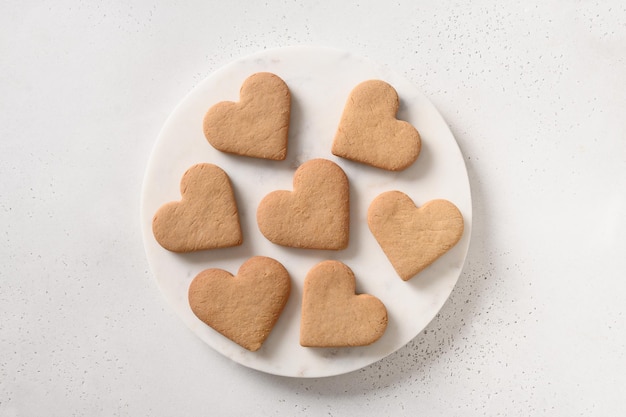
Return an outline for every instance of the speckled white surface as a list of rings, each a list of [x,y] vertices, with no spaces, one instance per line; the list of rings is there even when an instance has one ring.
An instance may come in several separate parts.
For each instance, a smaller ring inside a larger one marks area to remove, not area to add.
[[[593,416],[622,414],[626,356],[626,225],[625,221],[626,148],[624,114],[626,107],[626,6],[620,1],[590,2],[546,1],[459,3],[445,0],[437,2],[253,2],[113,3],[59,1],[52,3],[1,2],[0,11],[0,249],[0,416],[120,415],[124,416],[217,415],[270,415],[285,416],[420,415]],[[299,44],[337,47],[386,65],[408,79],[433,102],[449,124],[466,160],[473,197],[473,236],[464,270],[448,301],[427,328],[400,350],[371,366],[341,376],[317,379],[296,379],[267,375],[224,359],[182,325],[154,283],[143,248],[139,216],[141,184],[153,143],[172,108],[205,77],[233,59],[264,49]]]
[[[463,157],[447,125],[435,108],[409,81],[387,68],[341,50],[307,46],[271,49],[242,57],[212,73],[187,95],[168,118],[157,140],[146,171],[142,195],[142,227],[148,261],[161,291],[185,324],[204,341],[226,357],[251,368],[277,375],[296,377],[332,376],[356,370],[379,360],[401,348],[426,327],[446,301],[459,278],[467,253],[471,237],[472,207],[468,177]],[[219,268],[234,274],[250,256],[269,256],[284,265],[291,277],[292,291],[281,317],[260,350],[255,352],[245,350],[201,322],[190,309],[187,297],[190,282],[200,272],[209,268]],[[316,157],[331,160],[345,171],[350,187],[350,240],[347,249],[339,251],[301,250],[274,245],[260,233],[256,220],[256,208],[266,195],[277,190],[292,189],[293,175],[300,165]],[[318,263],[329,259],[338,260],[349,266],[356,276],[357,292],[375,296],[386,306],[389,322],[381,339],[368,346],[337,349],[313,349],[299,346],[300,316],[303,284],[308,271]],[[243,235],[243,244],[236,247],[190,254],[174,254],[162,248],[152,234],[152,217],[163,204],[180,199],[180,178],[191,165],[204,162],[216,164],[228,174],[234,189]],[[276,74],[289,86],[292,99],[288,153],[285,161],[271,161],[234,156],[220,152],[209,145],[202,131],[203,116],[211,106],[224,101],[238,101],[240,87],[246,78],[263,70]],[[463,215],[464,231],[459,242],[432,265],[407,282],[400,279],[368,228],[366,216],[369,205],[378,195],[391,190],[403,191],[419,206],[433,199],[443,198],[455,204]],[[397,116],[419,129],[422,145],[418,160],[402,172],[391,172],[348,161],[331,154],[331,145],[345,104],[352,89],[361,82],[372,79],[384,80],[395,88],[402,103]]]

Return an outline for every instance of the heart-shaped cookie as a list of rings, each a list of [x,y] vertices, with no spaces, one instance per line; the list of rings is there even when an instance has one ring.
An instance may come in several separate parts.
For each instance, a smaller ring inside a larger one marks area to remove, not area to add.
[[[385,306],[378,298],[367,294],[355,294],[356,283],[353,272],[344,264],[338,261],[325,261],[318,264],[311,269],[305,279],[303,293],[300,338],[300,345],[307,347],[343,347],[368,345],[379,339],[383,334],[387,326],[388,318]]]
[[[242,244],[242,236],[237,207],[230,181],[227,175],[221,168],[212,164],[203,163],[194,165],[186,171],[181,180],[180,185],[182,200],[165,204],[154,215],[152,225],[154,235],[158,243],[166,249],[175,252],[189,252],[210,249],[236,246]]]
[[[296,170],[293,180],[293,192],[283,190],[271,192],[260,203],[257,210],[257,220],[260,231],[267,239],[276,244],[292,247],[314,249],[339,250],[347,247],[349,238],[349,187],[348,178],[340,167],[331,161],[323,159],[314,159],[303,164]]]
[[[344,109],[332,146],[332,151],[334,155],[383,169],[394,171],[403,170],[412,164],[418,157],[421,147],[421,142],[419,133],[412,125],[405,121],[397,120],[396,115],[400,105],[396,90],[386,82],[379,80],[368,80],[356,86],[351,92]]]
[[[251,75],[244,82],[241,88],[239,102],[221,102],[211,107],[204,117],[203,126],[205,137],[213,147],[224,152],[251,157],[275,160],[285,160],[287,150],[291,98],[289,88],[283,80],[274,74],[262,72]]]
[[[241,266],[236,276],[220,269],[208,269],[198,274],[191,283],[188,292],[189,305],[194,314],[202,321],[232,341],[251,351],[257,351],[267,338],[279,317],[288,299],[291,286],[289,274],[279,262],[270,258],[258,256],[249,259]]]
[[[455,205],[446,200],[439,199],[429,201],[418,209],[409,196],[399,191],[390,191],[377,196],[371,204],[368,210],[368,224],[371,231],[398,274],[405,281],[410,279],[436,260],[450,249],[460,240],[464,229],[463,216]]]

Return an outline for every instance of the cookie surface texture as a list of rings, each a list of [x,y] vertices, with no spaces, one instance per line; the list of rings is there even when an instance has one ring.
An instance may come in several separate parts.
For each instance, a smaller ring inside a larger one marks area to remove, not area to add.
[[[244,82],[240,89],[240,102],[220,102],[211,107],[204,117],[203,126],[205,137],[212,146],[221,151],[238,155],[275,160],[285,160],[287,149],[291,99],[289,88],[283,80],[274,74],[262,72],[251,75]]]
[[[407,168],[417,159],[421,148],[421,141],[419,133],[410,123],[396,119],[396,115],[399,108],[399,100],[396,90],[386,82],[379,80],[369,80],[357,85],[351,92],[344,109],[332,146],[332,153],[337,156],[386,170],[397,171]]]
[[[349,181],[343,170],[334,162],[323,159],[313,159],[303,164],[296,170],[293,180],[293,191],[278,190],[268,194],[261,202],[257,210],[257,220],[260,231],[270,241],[279,245],[299,248],[337,250],[347,248],[349,237]]]
[[[237,207],[231,184],[227,174],[220,168],[215,165],[203,163],[194,165],[185,172],[180,183],[181,200],[167,203],[159,208],[153,218],[152,227],[155,238],[162,247],[173,252],[189,252],[235,246],[242,244],[242,235]]]
[[[460,240],[464,229],[463,216],[455,205],[445,199],[431,200],[418,209],[409,196],[399,191],[391,191],[382,194],[375,198],[368,210],[368,226],[397,273],[405,281],[409,280],[448,251]]]
[[[324,261],[313,267],[307,275],[304,282],[300,336],[300,345],[307,347],[343,347],[362,346],[372,344],[382,336],[387,326],[388,318],[386,309],[383,303],[374,296],[366,294],[355,294],[356,283],[354,274],[346,265],[338,261]]]
[[[210,269],[203,271],[196,276],[190,285],[188,293],[189,304],[194,314],[202,321],[229,339],[250,351],[257,351],[267,338],[278,319],[288,299],[291,286],[289,274],[283,266],[274,259],[258,256],[249,259],[241,266],[236,276],[222,269]]]

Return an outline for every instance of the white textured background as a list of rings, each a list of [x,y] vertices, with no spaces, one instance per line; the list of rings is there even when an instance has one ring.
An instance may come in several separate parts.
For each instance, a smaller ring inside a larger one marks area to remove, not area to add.
[[[0,4],[0,416],[149,416],[220,415],[331,416],[377,415],[472,416],[623,416],[626,371],[626,4],[621,1],[459,1],[187,2],[68,1],[32,2],[5,0]],[[452,297],[429,327],[400,351],[363,370],[327,379],[300,380],[269,376],[231,363],[199,341],[169,309],[151,276],[143,251],[139,220],[139,197],[144,170],[157,134],[171,110],[201,79],[231,60],[263,48],[307,44],[341,48],[389,66],[414,82],[438,107],[450,125],[465,156],[474,196],[474,229],[467,264]]]

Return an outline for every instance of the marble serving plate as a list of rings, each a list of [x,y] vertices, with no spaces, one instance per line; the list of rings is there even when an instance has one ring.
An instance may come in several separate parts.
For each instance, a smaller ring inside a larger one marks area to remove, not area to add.
[[[213,349],[242,365],[272,374],[297,377],[315,377],[336,375],[352,371],[376,362],[400,348],[420,333],[438,312],[450,294],[460,275],[468,248],[472,223],[472,206],[467,172],[461,152],[445,121],[424,95],[409,81],[387,68],[342,51],[315,47],[289,47],[264,51],[238,60],[214,72],[185,97],[167,120],[153,150],[144,179],[141,218],[147,258],[161,291],[185,324]],[[187,302],[187,288],[196,274],[207,268],[222,268],[234,274],[245,260],[256,255],[269,256],[281,262],[290,273],[292,281],[291,296],[277,324],[261,349],[250,353],[196,319]],[[301,163],[314,158],[324,158],[334,161],[344,169],[350,181],[351,218],[349,247],[341,251],[302,250],[277,246],[265,239],[257,227],[255,215],[258,204],[265,195],[277,189],[292,190],[292,175]],[[223,168],[231,178],[239,208],[245,242],[239,247],[186,254],[171,253],[159,246],[152,235],[151,220],[157,209],[166,202],[180,200],[179,183],[182,175],[192,164],[210,162]],[[310,268],[319,262],[328,259],[341,260],[355,272],[358,292],[373,294],[387,306],[390,323],[383,337],[370,346],[333,349],[301,347],[299,343],[299,324],[303,281]],[[409,195],[418,206],[432,199],[443,198],[452,201],[464,216],[465,230],[460,242],[440,259],[407,283],[399,278],[367,227],[366,216],[368,205],[379,193],[397,189]],[[249,75],[262,71],[274,72],[287,83],[293,96],[287,159],[279,162],[233,156],[216,151],[205,139],[202,130],[202,119],[208,108],[222,100],[238,101],[240,86]],[[346,100],[354,85],[369,79],[382,79],[396,88],[401,101],[398,117],[411,123],[421,132],[422,150],[417,161],[403,172],[388,172],[338,158],[330,153],[331,145]]]

